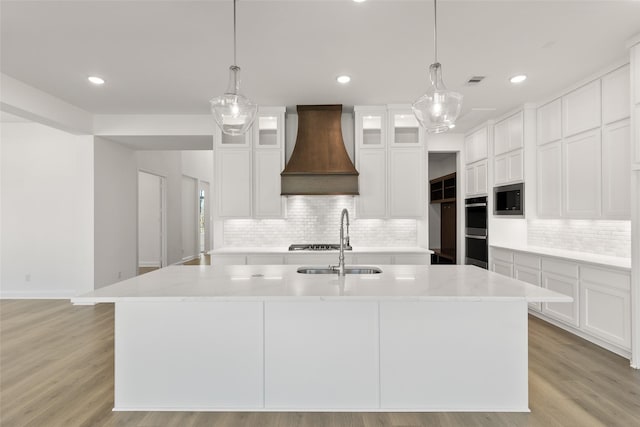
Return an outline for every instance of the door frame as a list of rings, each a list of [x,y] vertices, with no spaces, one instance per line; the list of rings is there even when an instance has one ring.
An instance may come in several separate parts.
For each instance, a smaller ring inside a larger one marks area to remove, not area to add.
[[[136,271],[139,267],[139,249],[140,245],[139,238],[139,223],[138,223],[140,211],[139,177],[142,172],[160,178],[160,233],[160,254],[160,268],[166,267],[168,264],[167,247],[167,177],[163,175],[144,169],[138,168],[136,176]]]

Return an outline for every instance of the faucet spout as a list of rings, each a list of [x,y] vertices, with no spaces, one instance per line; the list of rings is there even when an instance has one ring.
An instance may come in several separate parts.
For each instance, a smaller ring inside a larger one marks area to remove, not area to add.
[[[345,275],[344,251],[345,247],[350,247],[349,228],[349,215],[348,211],[345,207],[341,212],[340,227],[340,241],[339,258],[338,271],[340,275]],[[344,221],[346,217],[346,236],[346,238],[344,234]]]

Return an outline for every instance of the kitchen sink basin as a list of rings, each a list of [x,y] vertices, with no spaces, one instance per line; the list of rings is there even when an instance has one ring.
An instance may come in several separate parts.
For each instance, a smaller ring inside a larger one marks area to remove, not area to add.
[[[321,266],[313,266],[309,267],[301,267],[297,269],[297,273],[308,274],[337,274],[338,272],[337,268],[333,268]],[[345,266],[345,274],[375,274],[382,273],[382,270],[380,268],[372,266]]]

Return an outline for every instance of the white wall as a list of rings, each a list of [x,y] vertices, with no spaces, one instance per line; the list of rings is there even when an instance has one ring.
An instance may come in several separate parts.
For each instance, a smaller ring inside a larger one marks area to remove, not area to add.
[[[49,298],[73,296],[93,289],[93,258],[94,246],[93,223],[93,150],[92,137],[74,135],[35,123],[3,123],[0,146],[2,151],[1,163],[2,235],[0,258],[2,266],[0,285],[0,296],[5,297],[30,297]]]
[[[137,241],[137,178],[135,153],[131,150],[122,145],[105,140],[99,137],[94,138],[95,167],[95,287],[99,288],[136,275]]]

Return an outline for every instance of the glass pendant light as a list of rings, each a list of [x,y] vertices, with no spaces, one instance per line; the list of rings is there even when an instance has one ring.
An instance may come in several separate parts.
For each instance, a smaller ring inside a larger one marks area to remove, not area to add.
[[[430,65],[429,70],[430,86],[425,94],[420,97],[413,103],[412,108],[415,115],[420,124],[430,133],[440,133],[446,131],[455,126],[455,121],[461,112],[463,95],[457,92],[449,90],[445,87],[442,78],[442,68],[437,59],[437,0],[434,0],[434,63]]]
[[[222,95],[212,99],[210,102],[212,112],[216,121],[222,132],[228,135],[241,135],[247,132],[255,119],[258,106],[249,99],[240,93],[240,68],[236,65],[236,0],[233,0],[233,11],[234,51],[234,65],[230,66],[229,81],[226,92]]]

